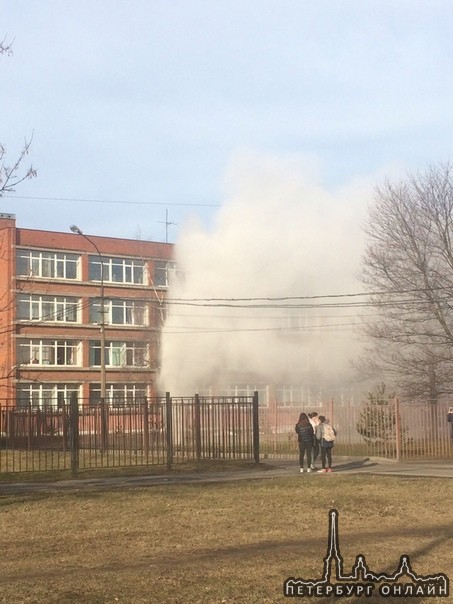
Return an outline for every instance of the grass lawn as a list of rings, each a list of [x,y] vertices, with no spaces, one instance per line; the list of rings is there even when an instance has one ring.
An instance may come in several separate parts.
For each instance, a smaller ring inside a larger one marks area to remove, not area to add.
[[[346,572],[350,570],[358,553],[363,554],[371,571],[388,572],[395,570],[402,554],[409,554],[413,570],[419,574],[446,573],[453,581],[453,526],[451,512],[453,481],[449,480],[337,474],[328,475],[299,475],[226,484],[200,484],[159,486],[141,489],[43,494],[0,497],[1,522],[0,602],[61,604],[76,602],[87,604],[108,603],[203,603],[210,604],[291,602],[283,597],[283,581],[290,576],[308,579],[321,577],[327,544],[328,512],[333,507],[339,511],[340,544]],[[414,602],[453,602],[450,598],[414,598]],[[364,602],[389,602],[393,599],[363,598]],[[320,598],[311,598],[313,602],[325,602]]]

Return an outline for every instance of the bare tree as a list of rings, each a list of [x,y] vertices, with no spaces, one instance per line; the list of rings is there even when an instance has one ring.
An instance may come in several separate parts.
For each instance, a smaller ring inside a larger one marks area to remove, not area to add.
[[[362,281],[371,293],[371,302],[376,312],[375,320],[368,322],[365,331],[371,342],[367,357],[368,364],[378,370],[385,371],[407,395],[427,397],[435,401],[442,394],[453,390],[453,169],[451,163],[429,168],[425,173],[410,175],[406,181],[395,183],[387,182],[377,189],[366,229],[368,244],[364,255]]]
[[[31,164],[28,168],[24,168],[25,159],[29,152],[33,138],[33,134],[29,139],[25,139],[21,150],[18,156],[10,164],[7,160],[7,155],[5,146],[0,141],[0,197],[5,193],[14,191],[17,185],[27,179],[36,177],[37,172]],[[0,56],[4,55],[9,56],[12,54],[12,46],[13,42],[8,42],[5,37],[0,43]]]
[[[14,40],[10,42],[7,42],[7,38],[5,36],[0,42],[0,55],[6,55],[10,56],[12,53],[12,47]]]

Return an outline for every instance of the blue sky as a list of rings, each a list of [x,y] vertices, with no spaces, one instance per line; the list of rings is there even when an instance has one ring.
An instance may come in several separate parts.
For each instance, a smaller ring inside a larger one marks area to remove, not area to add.
[[[165,212],[170,214],[169,241],[177,240],[188,219],[196,215],[208,230],[228,197],[229,167],[250,155],[301,161],[327,189],[343,188],[360,179],[379,182],[385,174],[397,175],[451,159],[453,124],[453,3],[449,0],[163,0],[0,0],[0,38],[14,39],[14,56],[0,58],[0,139],[13,159],[24,139],[35,132],[30,160],[38,170],[38,177],[19,186],[15,194],[0,199],[0,211],[16,213],[18,227],[65,231],[73,222],[88,234],[165,240]]]

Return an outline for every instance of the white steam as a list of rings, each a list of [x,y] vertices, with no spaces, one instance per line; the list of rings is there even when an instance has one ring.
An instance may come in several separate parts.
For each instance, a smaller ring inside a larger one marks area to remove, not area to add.
[[[162,335],[160,388],[175,395],[190,394],[207,387],[218,389],[229,383],[296,384],[323,390],[342,387],[351,381],[350,361],[358,352],[353,325],[355,311],[337,304],[348,302],[347,298],[302,299],[308,296],[354,293],[361,290],[357,277],[360,267],[363,239],[361,228],[370,191],[356,187],[333,194],[308,179],[301,163],[270,158],[249,158],[235,161],[228,178],[230,194],[218,214],[216,225],[210,232],[196,225],[189,226],[175,247],[179,276],[170,287],[168,313]],[[331,303],[332,309],[319,305]],[[313,308],[302,308],[311,303]]]

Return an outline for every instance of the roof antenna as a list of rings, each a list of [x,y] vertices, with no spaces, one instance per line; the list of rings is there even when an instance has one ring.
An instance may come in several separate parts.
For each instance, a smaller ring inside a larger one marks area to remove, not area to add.
[[[166,218],[165,222],[163,221],[157,221],[166,225],[166,233],[165,242],[168,243],[168,226],[171,225],[177,225],[177,223],[171,222],[169,221],[168,216],[168,207],[166,210]]]

